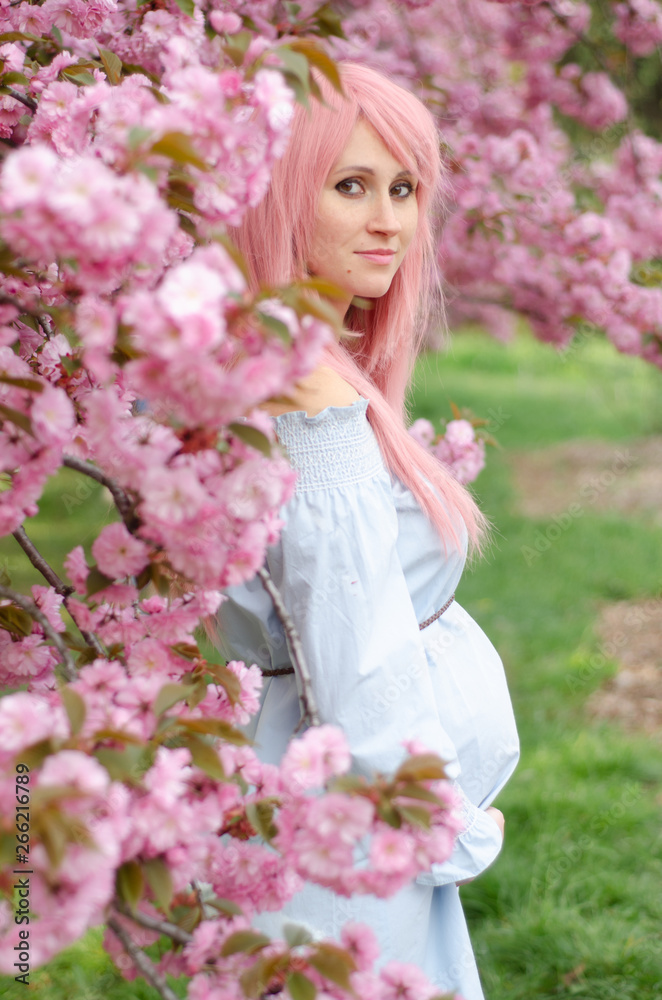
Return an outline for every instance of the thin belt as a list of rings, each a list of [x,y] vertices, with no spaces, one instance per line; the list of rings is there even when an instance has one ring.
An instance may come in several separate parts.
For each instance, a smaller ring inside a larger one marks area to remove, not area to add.
[[[436,612],[431,616],[419,624],[419,630],[423,630],[440,617],[451,605],[456,597],[454,593],[445,604]],[[264,677],[280,676],[294,674],[294,670],[291,665],[286,667],[271,669],[260,669]]]

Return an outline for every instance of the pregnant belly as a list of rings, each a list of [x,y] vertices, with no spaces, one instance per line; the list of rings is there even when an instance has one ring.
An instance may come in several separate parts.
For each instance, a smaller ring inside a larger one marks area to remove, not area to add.
[[[444,615],[422,632],[441,723],[456,749],[460,772],[458,779],[470,800],[476,805],[488,805],[513,771],[519,755],[519,742],[503,664],[495,648],[480,627],[460,605],[455,601]]]

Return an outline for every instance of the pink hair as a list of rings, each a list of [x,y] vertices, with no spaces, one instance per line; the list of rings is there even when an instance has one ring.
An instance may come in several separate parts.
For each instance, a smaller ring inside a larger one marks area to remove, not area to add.
[[[305,277],[320,192],[332,167],[340,157],[359,118],[373,126],[390,153],[417,176],[418,228],[388,292],[367,311],[351,306],[345,318],[345,328],[361,335],[348,337],[327,347],[323,361],[370,401],[368,416],[388,469],[410,489],[444,541],[450,539],[459,546],[457,514],[464,520],[472,543],[478,545],[487,523],[469,493],[453,478],[446,468],[407,433],[405,396],[438,287],[430,213],[441,201],[444,179],[439,147],[441,141],[431,114],[414,95],[376,71],[348,61],[339,65],[345,98],[341,97],[321,75],[316,76],[325,104],[313,100],[310,111],[297,105],[287,151],[275,165],[268,194],[256,207],[248,211],[241,226],[231,233],[245,258],[255,291],[260,285],[279,286]]]

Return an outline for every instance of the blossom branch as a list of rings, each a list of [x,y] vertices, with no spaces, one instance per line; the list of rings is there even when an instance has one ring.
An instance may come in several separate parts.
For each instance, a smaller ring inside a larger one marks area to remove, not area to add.
[[[319,726],[321,722],[312,689],[312,681],[305,658],[299,635],[283,601],[282,597],[266,568],[262,567],[257,571],[263,586],[272,599],[276,612],[286,634],[294,668],[301,682],[300,700],[303,714],[300,724],[307,718],[312,726]]]
[[[27,534],[22,526],[21,526],[11,533],[15,539],[23,550],[32,564],[55,590],[61,596],[66,597],[74,592],[74,588],[65,584],[38,550]]]
[[[45,634],[53,643],[61,657],[65,676],[68,681],[74,681],[77,677],[77,672],[71,655],[61,637],[55,630],[48,619],[32,600],[18,593],[11,588],[0,585],[0,597],[11,601],[30,615],[42,628]]]
[[[193,941],[193,936],[177,925],[165,920],[162,920],[136,910],[135,912],[131,911],[124,903],[116,899],[113,904],[117,911],[124,915],[143,927],[165,935],[169,937],[178,944],[185,945]]]
[[[74,592],[74,588],[65,584],[38,550],[21,525],[20,527],[13,532],[13,536],[25,553],[32,564],[55,590],[59,594],[64,598],[64,606],[68,608],[67,600]],[[79,631],[84,641],[100,656],[104,656],[104,651],[96,636],[77,625]]]
[[[7,94],[25,106],[33,112],[37,110],[38,106],[37,102],[32,98],[17,91],[10,87],[5,90]]]
[[[164,976],[160,973],[151,960],[135,943],[129,934],[124,928],[114,917],[110,917],[106,924],[119,940],[136,967],[146,981],[156,989],[164,1000],[180,1000],[168,984]]]
[[[40,313],[36,318],[38,323],[45,335],[47,339],[51,339],[55,333],[52,318],[46,313]]]
[[[124,522],[128,525],[131,519],[132,511],[132,505],[130,499],[114,479],[106,475],[99,469],[91,463],[66,454],[63,458],[63,465],[71,469],[82,473],[102,484],[109,490]]]

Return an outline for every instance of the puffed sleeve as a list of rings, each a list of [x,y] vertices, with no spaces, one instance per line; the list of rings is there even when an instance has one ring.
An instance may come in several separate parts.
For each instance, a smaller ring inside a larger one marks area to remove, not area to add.
[[[299,411],[276,418],[277,433],[299,473],[296,494],[281,511],[285,523],[278,543],[268,550],[268,568],[300,635],[321,720],[341,727],[349,741],[355,771],[368,776],[396,771],[405,754],[403,741],[416,739],[443,758],[462,798],[467,830],[458,838],[452,860],[420,878],[438,885],[473,877],[490,864],[501,848],[501,834],[495,822],[463,794],[457,752],[442,723],[418,623],[397,552],[398,522],[391,489],[391,480],[366,416],[367,400],[362,399],[347,407],[329,407],[312,418]],[[261,631],[264,639],[277,631],[272,625]]]

